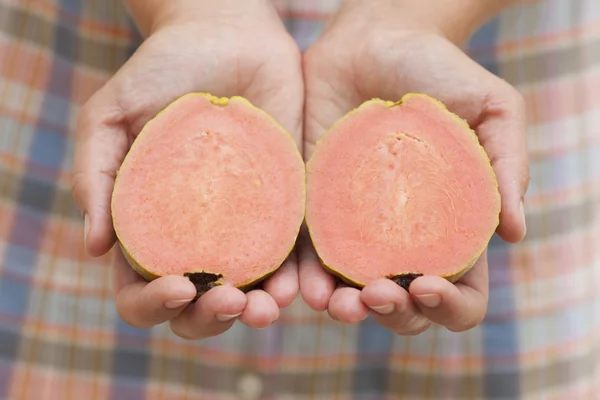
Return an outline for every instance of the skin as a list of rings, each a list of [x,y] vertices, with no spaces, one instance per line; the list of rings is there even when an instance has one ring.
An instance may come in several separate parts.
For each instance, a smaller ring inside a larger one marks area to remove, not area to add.
[[[174,0],[167,2],[156,0],[130,0],[127,5],[145,38],[138,50],[109,81],[86,102],[80,111],[78,119],[72,192],[85,220],[85,245],[90,256],[101,256],[110,251],[114,258],[114,293],[117,310],[126,323],[139,328],[147,328],[168,321],[174,333],[185,339],[199,339],[217,335],[229,329],[237,319],[254,328],[265,328],[278,319],[280,309],[290,304],[298,293],[297,256],[293,253],[278,272],[265,282],[262,288],[245,293],[230,286],[220,286],[211,290],[194,304],[190,304],[196,289],[186,278],[178,276],[163,277],[148,283],[132,270],[117,249],[110,214],[110,201],[115,175],[135,137],[146,122],[173,100],[188,92],[201,91],[220,96],[241,95],[269,113],[294,135],[298,147],[302,144],[302,115],[304,96],[300,53],[294,41],[288,34],[268,0],[228,0],[220,2],[197,0]]]
[[[130,0],[126,2],[146,40],[131,59],[81,109],[78,123],[72,193],[85,218],[85,247],[92,257],[114,252],[115,300],[120,316],[131,325],[145,329],[169,320],[174,333],[186,339],[199,339],[224,333],[238,319],[250,326],[262,329],[277,319],[280,308],[288,306],[298,293],[298,261],[300,265],[300,290],[305,301],[315,310],[327,310],[332,317],[346,323],[357,323],[371,312],[382,325],[400,334],[418,334],[435,322],[457,332],[480,324],[487,306],[488,278],[485,252],[473,269],[456,285],[430,277],[417,278],[407,293],[387,280],[372,282],[361,291],[339,285],[323,270],[305,234],[300,236],[298,258],[295,252],[281,269],[259,289],[245,294],[229,286],[214,288],[193,305],[189,305],[195,289],[185,278],[170,276],[147,283],[126,264],[120,252],[114,250],[115,238],[110,218],[110,198],[115,174],[131,143],[145,122],[175,98],[189,91],[207,91],[220,96],[242,95],[274,116],[291,133],[301,147],[303,126],[307,159],[319,135],[338,118],[370,97],[397,99],[409,91],[425,92],[441,100],[472,123],[493,161],[503,199],[501,222],[498,232],[507,242],[519,242],[526,233],[521,205],[528,182],[523,101],[512,87],[475,64],[458,48],[481,23],[515,1],[489,0],[433,0],[418,2],[403,0],[346,0],[327,27],[321,39],[304,55],[303,64],[294,41],[288,36],[267,0],[226,0],[218,3],[200,0]],[[306,94],[306,114],[301,117]]]
[[[522,203],[529,181],[524,103],[518,92],[506,82],[487,71],[468,57],[460,47],[481,24],[514,1],[486,0],[433,0],[417,2],[405,0],[347,0],[329,22],[320,38],[304,55],[303,66],[306,90],[305,127],[305,159],[309,157],[319,136],[339,118],[366,100],[373,98],[396,100],[408,92],[422,92],[441,100],[452,111],[465,118],[474,129],[489,156],[498,179],[502,203],[498,235],[506,241],[513,243],[521,241],[526,232]],[[484,319],[488,300],[488,275],[487,252],[482,255],[472,269],[457,283],[453,284],[442,278],[427,276],[416,279],[406,291],[386,278],[370,282],[361,290],[339,284],[322,267],[309,241],[304,234],[301,241],[300,262],[300,291],[305,302],[316,311],[327,311],[331,317],[344,323],[352,324],[363,320],[371,313],[381,325],[401,335],[413,335],[423,332],[434,323],[453,331],[463,331],[477,326]]]

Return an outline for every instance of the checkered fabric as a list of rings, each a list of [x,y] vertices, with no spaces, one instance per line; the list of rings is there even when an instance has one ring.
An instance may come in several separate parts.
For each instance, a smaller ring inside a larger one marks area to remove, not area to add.
[[[356,326],[342,326],[325,315],[310,311],[299,298],[268,330],[252,330],[238,322],[229,332],[209,340],[190,342],[175,337],[166,325],[149,330],[133,329],[120,320],[113,305],[109,258],[89,259],[83,251],[83,221],[71,198],[69,178],[73,152],[73,122],[82,103],[113,74],[139,44],[139,39],[119,0],[0,0],[0,398],[13,400],[258,399],[416,399],[600,400],[600,198],[600,2],[596,0],[545,0],[511,8],[482,28],[469,44],[469,52],[487,68],[515,85],[527,99],[532,179],[526,202],[528,236],[522,244],[508,245],[495,237],[489,249],[491,297],[485,324],[462,334],[435,328],[417,337],[407,338],[394,335],[369,319]],[[316,39],[325,18],[339,5],[337,0],[276,0],[286,24],[303,49]]]

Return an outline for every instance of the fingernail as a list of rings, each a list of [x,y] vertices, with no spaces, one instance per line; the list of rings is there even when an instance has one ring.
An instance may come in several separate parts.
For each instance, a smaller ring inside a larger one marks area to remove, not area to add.
[[[236,318],[240,316],[242,314],[240,313],[231,315],[225,314],[218,314],[216,315],[216,319],[221,322],[226,322]]]
[[[423,295],[417,295],[416,297],[420,303],[427,307],[432,308],[436,307],[440,304],[441,300],[441,297],[437,294],[425,294]]]
[[[526,220],[524,209],[524,204],[523,200],[521,200],[519,206],[521,214],[522,221],[524,232],[524,236],[525,236],[527,231]]]
[[[393,303],[391,303],[381,306],[369,306],[369,308],[376,312],[380,314],[386,315],[391,314],[394,310],[395,307]]]
[[[174,309],[180,307],[185,304],[190,302],[193,299],[184,299],[182,300],[170,300],[166,302],[165,303],[165,307],[170,309]]]
[[[86,212],[84,215],[84,245],[86,248],[87,250],[87,237],[89,232],[90,226],[90,219],[88,214]]]

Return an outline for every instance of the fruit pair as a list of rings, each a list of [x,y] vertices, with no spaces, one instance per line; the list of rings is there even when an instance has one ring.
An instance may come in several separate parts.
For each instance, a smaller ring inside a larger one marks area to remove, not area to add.
[[[388,277],[406,288],[411,279],[420,275],[438,275],[455,282],[468,270],[486,247],[499,222],[500,198],[496,180],[488,157],[466,122],[446,109],[442,103],[423,94],[408,94],[398,102],[369,100],[337,122],[319,141],[309,161],[305,163],[291,136],[270,116],[241,97],[219,98],[203,93],[190,93],[176,100],[147,124],[134,142],[117,175],[111,204],[114,227],[125,257],[135,270],[148,280],[167,274],[185,275],[197,285],[199,295],[222,282],[247,290],[276,271],[292,250],[304,220],[323,266],[349,284],[360,287],[377,278]]]

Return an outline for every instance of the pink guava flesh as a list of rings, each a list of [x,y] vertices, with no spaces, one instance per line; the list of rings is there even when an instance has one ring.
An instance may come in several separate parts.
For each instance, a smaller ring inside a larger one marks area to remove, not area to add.
[[[398,104],[377,100],[369,101],[341,120],[319,141],[307,167],[307,199],[306,222],[315,248],[326,267],[360,286],[379,278],[406,274],[410,277],[425,275],[450,276],[471,265],[485,248],[498,224],[500,201],[496,180],[487,155],[466,123],[447,111],[443,105],[423,95],[408,95]]]
[[[151,275],[161,276],[169,274],[208,273],[203,279],[213,274],[236,287],[255,281],[278,268],[292,249],[304,216],[305,177],[304,164],[292,137],[264,113],[254,108],[243,99],[233,98],[224,104],[214,104],[209,97],[199,94],[190,94],[179,99],[151,121],[137,138],[118,173],[112,201],[113,222],[121,245],[132,259]]]

